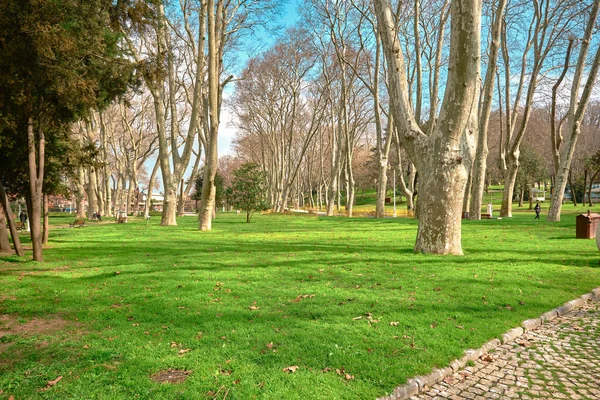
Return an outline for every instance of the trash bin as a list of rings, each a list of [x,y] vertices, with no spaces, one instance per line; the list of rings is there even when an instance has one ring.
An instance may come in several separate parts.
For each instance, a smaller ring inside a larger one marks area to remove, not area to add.
[[[600,223],[600,214],[592,213],[588,210],[588,214],[581,214],[576,217],[576,238],[581,238],[588,239],[596,237],[596,232],[597,228]]]

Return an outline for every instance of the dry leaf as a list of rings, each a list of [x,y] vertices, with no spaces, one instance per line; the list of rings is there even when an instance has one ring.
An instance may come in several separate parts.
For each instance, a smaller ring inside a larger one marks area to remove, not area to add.
[[[251,306],[249,306],[250,311],[251,310],[257,310],[261,307],[256,306],[256,302],[255,300]]]
[[[231,375],[233,371],[231,370],[227,370],[221,369],[220,372],[221,375],[227,376]]]
[[[322,371],[322,373],[326,373],[332,371],[332,369],[328,367],[325,367]]]
[[[460,325],[456,325],[455,327],[459,329],[463,329],[464,331],[464,326]]]
[[[493,359],[491,355],[490,354],[486,354],[481,357],[481,360],[485,362],[489,362],[493,361]]]
[[[273,348],[273,342],[271,342],[267,344],[266,347],[270,349]]]
[[[290,373],[294,373],[300,367],[296,366],[289,366],[291,367],[287,367],[283,368],[283,372]]]
[[[345,375],[345,379],[348,380],[354,380],[354,376],[347,373]]]
[[[178,346],[176,342],[172,341],[170,347],[170,348],[174,348]]]
[[[357,316],[359,317],[354,317],[353,320],[359,320],[363,318],[362,316]]]
[[[87,344],[83,346],[84,349],[88,349],[91,347]]]
[[[190,349],[183,349],[179,350],[178,354],[181,355],[182,355],[192,350]]]
[[[56,380],[48,381],[46,387],[41,389],[41,391],[44,391],[49,389],[58,383],[64,377],[60,376],[55,379]]]
[[[390,326],[398,326],[399,324],[399,322],[393,321],[391,323],[390,321]]]

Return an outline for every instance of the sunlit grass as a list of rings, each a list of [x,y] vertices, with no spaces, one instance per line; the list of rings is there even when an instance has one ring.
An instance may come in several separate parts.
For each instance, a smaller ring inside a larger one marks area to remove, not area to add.
[[[45,252],[46,263],[39,264],[12,257],[0,257],[0,311],[24,322],[49,315],[62,317],[72,324],[64,330],[40,335],[8,335],[0,340],[0,397],[14,394],[15,398],[159,398],[302,399],[373,398],[387,393],[413,375],[426,373],[509,329],[600,285],[599,259],[595,241],[575,239],[575,213],[584,211],[565,205],[567,213],[557,225],[533,220],[533,211],[517,211],[513,219],[464,221],[463,258],[412,254],[417,222],[411,219],[355,219],[306,216],[255,215],[251,224],[245,224],[245,215],[219,214],[212,232],[199,232],[194,217],[179,218],[179,227],[158,227],[159,218],[122,224],[89,222],[89,228],[62,229],[72,217],[54,217],[50,246]],[[188,380],[179,384],[152,383],[150,374],[169,368],[192,370]],[[64,378],[48,391],[37,391],[59,375]],[[283,372],[284,367],[299,366],[295,374]]]

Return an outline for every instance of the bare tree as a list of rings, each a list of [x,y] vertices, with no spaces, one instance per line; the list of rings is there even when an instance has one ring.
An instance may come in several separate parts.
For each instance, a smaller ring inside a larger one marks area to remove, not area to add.
[[[556,222],[560,221],[560,215],[563,198],[578,137],[581,133],[581,125],[600,67],[600,42],[596,43],[597,49],[593,58],[583,90],[580,96],[580,88],[587,60],[587,56],[591,40],[597,21],[600,6],[600,2],[594,1],[591,8],[586,28],[582,40],[576,68],[573,75],[569,108],[566,116],[567,124],[567,135],[561,149],[559,163],[551,206],[546,220]]]
[[[393,115],[400,139],[420,172],[418,212],[419,222],[415,251],[420,252],[444,254],[462,254],[461,237],[461,216],[463,196],[474,150],[474,134],[468,130],[471,115],[475,112],[479,89],[479,76],[481,12],[481,2],[477,0],[453,0],[451,4],[451,33],[449,67],[446,91],[435,129],[427,136],[419,126],[410,104],[405,61],[396,28],[396,23],[389,0],[375,0],[375,8],[388,68],[389,92]]]

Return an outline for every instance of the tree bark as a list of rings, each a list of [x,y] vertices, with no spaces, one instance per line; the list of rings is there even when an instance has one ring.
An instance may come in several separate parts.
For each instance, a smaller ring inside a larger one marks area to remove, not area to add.
[[[473,113],[477,110],[476,102],[479,90],[479,81],[481,14],[481,0],[454,0],[451,5],[451,30],[449,68],[447,86],[436,129],[427,137],[420,128],[411,110],[404,57],[396,31],[396,26],[389,0],[375,0],[375,8],[388,68],[389,93],[395,122],[403,144],[419,171],[419,200],[417,204],[419,219],[417,238],[414,250],[418,252],[441,254],[462,254],[461,235],[461,214],[465,187],[474,152],[474,134],[469,129],[469,122]]]
[[[500,0],[497,7],[494,12],[494,20],[492,24],[492,32],[489,50],[489,60],[482,92],[482,100],[479,112],[478,137],[477,148],[471,172],[471,195],[469,209],[469,219],[478,221],[481,217],[481,211],[485,186],[485,182],[487,163],[487,158],[489,151],[487,143],[489,123],[492,105],[492,99],[494,91],[494,84],[498,55],[501,30],[502,18],[506,4],[506,0]]]
[[[556,178],[556,182],[550,208],[548,212],[547,221],[554,222],[560,221],[560,216],[565,189],[567,182],[570,178],[571,172],[570,168],[577,140],[581,132],[581,123],[591,96],[592,91],[600,68],[600,43],[598,45],[587,80],[580,98],[579,97],[579,86],[585,67],[587,55],[591,37],[600,8],[600,2],[595,1],[591,10],[581,47],[577,65],[574,75],[571,91],[570,105],[568,115],[567,136],[561,150],[560,163]],[[571,190],[573,199],[575,204],[575,190],[571,183]]]
[[[49,218],[48,199],[48,195],[44,193],[43,196],[43,231],[42,244],[46,244],[48,243],[49,233]]]
[[[8,231],[6,227],[7,223],[5,216],[4,208],[0,203],[0,252],[6,253],[11,251],[10,243],[8,236]]]
[[[212,229],[212,219],[215,202],[216,189],[214,184],[218,163],[218,133],[220,113],[220,60],[222,56],[219,52],[220,47],[218,42],[220,37],[219,32],[223,27],[222,22],[223,5],[222,0],[217,0],[217,10],[215,10],[215,0],[207,0],[207,7],[208,59],[208,118],[209,130],[207,133],[207,146],[205,158],[204,175],[201,197],[201,207],[199,217],[199,229],[203,231],[207,231]]]
[[[43,262],[41,222],[41,208],[45,161],[45,136],[42,128],[38,127],[37,147],[34,129],[34,122],[32,117],[29,117],[27,126],[28,148],[29,180],[29,195],[31,206],[29,210],[29,217],[31,228],[30,232],[33,250],[33,260],[39,262]]]
[[[13,240],[13,244],[15,249],[15,253],[19,256],[24,256],[24,252],[21,244],[18,231],[17,231],[9,201],[5,190],[3,185],[0,180],[0,201],[5,215],[8,222],[9,229],[11,236]]]

